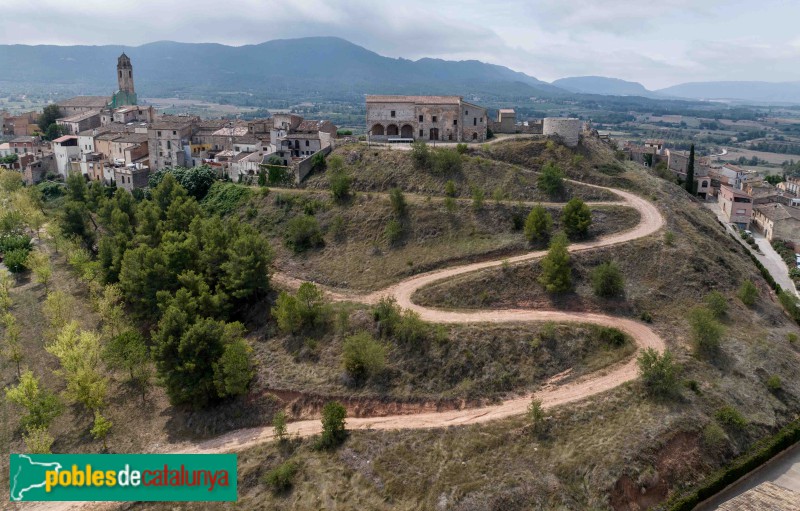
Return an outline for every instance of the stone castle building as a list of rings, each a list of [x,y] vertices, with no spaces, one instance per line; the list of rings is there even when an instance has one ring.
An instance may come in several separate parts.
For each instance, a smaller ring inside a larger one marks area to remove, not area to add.
[[[489,120],[485,108],[466,102],[459,96],[410,96],[388,95],[367,95],[366,100],[366,128],[371,139],[378,141],[410,141],[415,140],[465,142],[471,141],[482,142],[486,140]]]

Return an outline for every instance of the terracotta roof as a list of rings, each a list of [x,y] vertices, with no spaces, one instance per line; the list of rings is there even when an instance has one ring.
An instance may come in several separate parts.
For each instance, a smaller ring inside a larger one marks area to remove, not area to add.
[[[461,103],[462,98],[459,96],[419,96],[397,95],[366,95],[366,103],[404,103],[427,104],[450,104],[457,105]]]
[[[767,218],[774,221],[791,219],[800,220],[800,209],[791,207],[778,203],[769,203],[763,205],[755,206],[755,210]]]
[[[109,102],[111,98],[103,96],[79,96],[58,102],[57,105],[61,107],[84,107],[105,108]]]
[[[77,140],[78,137],[73,135],[65,135],[51,141],[54,143],[62,143],[69,140],[73,140],[73,139]]]

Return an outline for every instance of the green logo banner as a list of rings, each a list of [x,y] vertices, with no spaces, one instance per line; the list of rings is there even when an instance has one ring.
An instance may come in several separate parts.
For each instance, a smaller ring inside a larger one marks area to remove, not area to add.
[[[40,455],[10,454],[10,501],[235,501],[237,497],[237,456],[233,454],[61,454]]]

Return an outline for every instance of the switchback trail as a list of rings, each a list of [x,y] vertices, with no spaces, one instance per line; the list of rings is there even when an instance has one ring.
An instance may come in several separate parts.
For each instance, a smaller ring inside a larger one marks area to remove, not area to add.
[[[519,309],[491,310],[449,311],[419,306],[412,301],[412,294],[425,286],[448,278],[502,265],[505,260],[510,264],[533,260],[542,257],[547,251],[535,251],[513,257],[464,265],[432,271],[413,276],[383,290],[367,294],[327,289],[326,294],[333,300],[374,304],[382,297],[393,296],[401,307],[416,311],[424,321],[443,324],[552,322],[592,324],[616,328],[625,332],[633,338],[639,350],[651,348],[663,353],[665,342],[644,323],[629,319],[593,313]],[[346,425],[349,430],[381,430],[420,429],[484,423],[525,413],[532,397],[540,399],[544,409],[575,402],[612,389],[637,377],[636,356],[625,362],[618,363],[564,384],[559,384],[560,374],[550,379],[534,395],[510,399],[499,404],[475,408],[374,417],[347,418]],[[626,243],[656,233],[665,225],[664,218],[655,206],[646,200],[632,193],[596,185],[582,184],[611,192],[623,199],[618,204],[632,207],[640,213],[640,222],[635,228],[587,242],[569,245],[569,252],[577,252]],[[273,427],[266,426],[233,431],[205,441],[161,445],[157,452],[176,453],[216,453],[238,451],[274,440]],[[118,506],[111,503],[54,502],[33,504],[24,509],[61,511],[72,510],[111,510]],[[321,433],[321,421],[311,419],[288,423],[288,434],[306,437]],[[279,273],[273,276],[273,281],[290,288],[297,288],[303,281]]]
[[[534,251],[514,257],[470,264],[426,272],[409,278],[383,290],[363,295],[346,291],[326,290],[327,295],[334,300],[374,304],[382,297],[393,296],[401,307],[413,310],[425,321],[450,324],[532,322],[550,321],[592,324],[617,328],[630,335],[637,344],[638,349],[653,348],[662,353],[665,347],[664,341],[644,323],[629,319],[592,313],[518,309],[492,310],[448,311],[420,306],[412,302],[412,295],[424,286],[455,276],[502,265],[505,260],[511,264],[541,258],[547,251]],[[347,418],[347,429],[366,429],[385,430],[431,428],[482,423],[525,413],[532,396],[509,399],[501,404],[467,409],[376,417]],[[626,362],[616,364],[560,386],[556,378],[550,379],[534,396],[547,408],[574,402],[614,388],[637,377],[637,360],[633,357]],[[569,252],[576,252],[621,244],[653,234],[662,228],[665,222],[657,208],[645,199],[629,192],[583,183],[582,184],[609,191],[621,197],[619,204],[635,208],[640,214],[640,222],[635,228],[587,242],[569,245]],[[174,452],[210,453],[241,450],[273,439],[272,427],[257,427],[230,432],[214,439],[175,447]],[[305,437],[321,432],[320,420],[303,420],[288,424],[288,433]],[[277,273],[272,280],[295,289],[302,281]]]

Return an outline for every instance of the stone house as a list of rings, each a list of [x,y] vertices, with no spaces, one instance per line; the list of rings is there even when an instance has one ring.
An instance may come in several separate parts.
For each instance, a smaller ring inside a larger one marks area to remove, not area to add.
[[[106,109],[111,97],[99,96],[79,96],[57,102],[62,117],[69,117],[91,111],[97,111]]]
[[[136,164],[117,167],[114,168],[114,178],[117,187],[131,192],[135,189],[148,187],[149,168]]]
[[[12,116],[5,112],[2,119],[2,130],[0,134],[8,136],[32,136],[39,132],[39,128],[37,123],[39,116],[39,112],[32,111]]]
[[[496,133],[512,134],[516,132],[516,115],[514,109],[499,109],[496,123],[493,123],[493,131],[498,132]]]
[[[721,185],[719,195],[719,205],[728,223],[736,224],[740,229],[747,229],[750,223],[753,208],[752,197],[745,192],[727,185]]]
[[[170,116],[164,116],[150,125],[148,129],[148,144],[151,168],[157,170],[168,167],[187,166],[192,166],[191,153],[191,141],[194,130],[199,121],[198,117]]]
[[[777,239],[789,241],[796,243],[800,242],[800,209],[782,204],[778,203],[768,203],[755,206],[753,210],[753,214],[752,218],[754,226],[770,241]]]
[[[489,119],[485,108],[466,102],[459,96],[411,96],[389,95],[368,95],[366,99],[366,126],[370,139],[378,141],[407,141],[418,140],[464,142],[469,141],[482,142],[486,140]]]
[[[63,134],[76,135],[83,131],[99,127],[101,126],[101,118],[99,110],[91,110],[89,111],[73,115],[65,118],[57,119],[56,123],[63,128]]]
[[[31,153],[40,152],[40,141],[38,137],[30,136],[20,136],[13,139],[9,142],[10,150],[12,152],[19,155]]]

